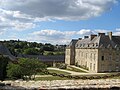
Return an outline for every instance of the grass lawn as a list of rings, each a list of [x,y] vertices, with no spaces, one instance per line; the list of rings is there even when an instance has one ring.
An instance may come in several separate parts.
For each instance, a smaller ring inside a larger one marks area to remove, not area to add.
[[[51,73],[62,74],[66,75],[70,75],[70,73],[62,71],[56,70],[49,70],[51,69],[47,70]],[[39,73],[38,71],[37,75],[47,75],[43,73]]]
[[[111,78],[113,79],[120,79],[120,76],[116,77]]]
[[[42,81],[47,80],[68,80],[68,78],[62,77],[64,78],[57,76],[51,76],[49,77],[37,77],[35,78],[36,82],[38,80],[44,80]]]
[[[51,80],[49,81],[54,80],[75,80],[73,79],[75,78],[71,78],[71,79],[66,77],[52,76],[45,76],[45,78],[43,74],[43,77],[37,77],[35,78],[36,82],[38,80],[44,80],[42,81],[47,80]],[[102,76],[106,76],[104,74],[101,74],[97,75],[71,75],[74,76],[84,77],[84,76],[88,77],[95,76],[93,77],[99,76],[104,77]],[[57,71],[60,75],[61,74],[61,70],[59,73],[57,70],[51,70],[49,71],[53,73]],[[107,78],[110,79],[120,79],[120,76],[116,76],[118,77]],[[105,74],[108,75],[112,75],[110,74]],[[74,79],[76,80],[78,80],[78,79]],[[68,73],[67,75],[69,75]],[[102,79],[104,78],[100,78]],[[62,73],[63,75],[63,72]],[[64,73],[65,73],[65,72],[64,71]]]
[[[57,70],[49,70],[51,69],[47,70],[51,73],[62,74],[66,75],[70,75],[70,73]]]

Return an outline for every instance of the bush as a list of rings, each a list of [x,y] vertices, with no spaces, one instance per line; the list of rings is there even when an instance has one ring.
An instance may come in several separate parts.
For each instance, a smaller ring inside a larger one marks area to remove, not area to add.
[[[44,51],[43,55],[47,55],[46,56],[50,55],[54,55],[53,52],[49,51]]]
[[[12,79],[24,78],[22,77],[25,75],[22,74],[21,67],[19,65],[11,63],[9,63],[7,67],[8,68],[7,72],[7,76]]]
[[[10,59],[7,57],[0,56],[0,65],[1,63],[0,68],[0,80],[4,80],[6,78],[7,72],[6,74],[6,69],[8,62]]]
[[[42,72],[46,70],[46,65],[45,65],[38,60],[36,59],[20,58],[22,59],[19,59],[19,63],[17,64],[9,63],[7,69],[8,69],[7,72],[7,76],[11,78],[19,79],[23,78],[21,79],[31,79],[32,75],[34,76],[33,79],[34,79],[36,74],[39,72]]]
[[[56,63],[56,67],[62,69],[66,69],[67,67],[67,65],[63,63]]]

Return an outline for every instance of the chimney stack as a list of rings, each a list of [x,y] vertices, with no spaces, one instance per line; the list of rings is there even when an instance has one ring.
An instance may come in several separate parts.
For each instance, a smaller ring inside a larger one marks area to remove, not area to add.
[[[93,34],[90,36],[91,41],[94,37],[97,37],[97,35]]]
[[[106,34],[104,33],[98,33],[98,36],[102,36]]]
[[[82,38],[78,38],[78,40],[82,40]]]
[[[108,32],[109,39],[112,40],[112,32]]]
[[[84,39],[89,38],[89,36],[84,36]]]

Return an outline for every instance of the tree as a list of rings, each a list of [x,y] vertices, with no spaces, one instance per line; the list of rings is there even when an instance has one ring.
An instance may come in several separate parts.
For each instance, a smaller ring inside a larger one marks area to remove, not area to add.
[[[15,64],[11,63],[9,63],[7,67],[8,71],[7,69],[7,76],[12,79],[14,79],[23,78],[23,77],[20,65]]]
[[[1,63],[0,68],[0,80],[4,80],[6,77],[6,69],[8,62],[10,59],[7,57],[3,57],[1,54],[0,57],[0,65]]]
[[[33,48],[29,48],[24,50],[24,54],[33,55],[38,55],[39,53],[39,51],[37,49]]]
[[[43,46],[43,50],[46,51],[54,51],[54,46],[50,44],[47,44],[47,43]]]
[[[8,66],[8,68],[7,73],[8,77],[13,78],[19,78],[26,79],[28,77],[30,80],[32,76],[36,77],[34,76],[39,72],[44,72],[42,71],[46,70],[46,65],[45,65],[38,60],[36,59],[21,58],[20,57],[18,64],[17,65],[13,64],[10,63]]]

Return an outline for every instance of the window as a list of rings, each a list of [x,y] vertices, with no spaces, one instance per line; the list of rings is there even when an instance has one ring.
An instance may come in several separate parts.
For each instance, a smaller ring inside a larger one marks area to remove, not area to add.
[[[119,55],[117,55],[116,58],[116,62],[119,62]]]
[[[95,61],[96,56],[94,53],[94,59]]]
[[[87,56],[88,56],[86,52],[86,58],[87,60]]]
[[[110,53],[109,58],[109,60],[112,60],[112,55]]]
[[[90,55],[91,61],[92,59],[92,52]]]
[[[92,63],[90,63],[90,70],[92,70]]]
[[[94,65],[94,71],[95,69],[95,63]]]
[[[82,58],[83,56],[83,51],[81,54]]]
[[[100,57],[103,59],[101,60],[104,60],[104,56]]]

